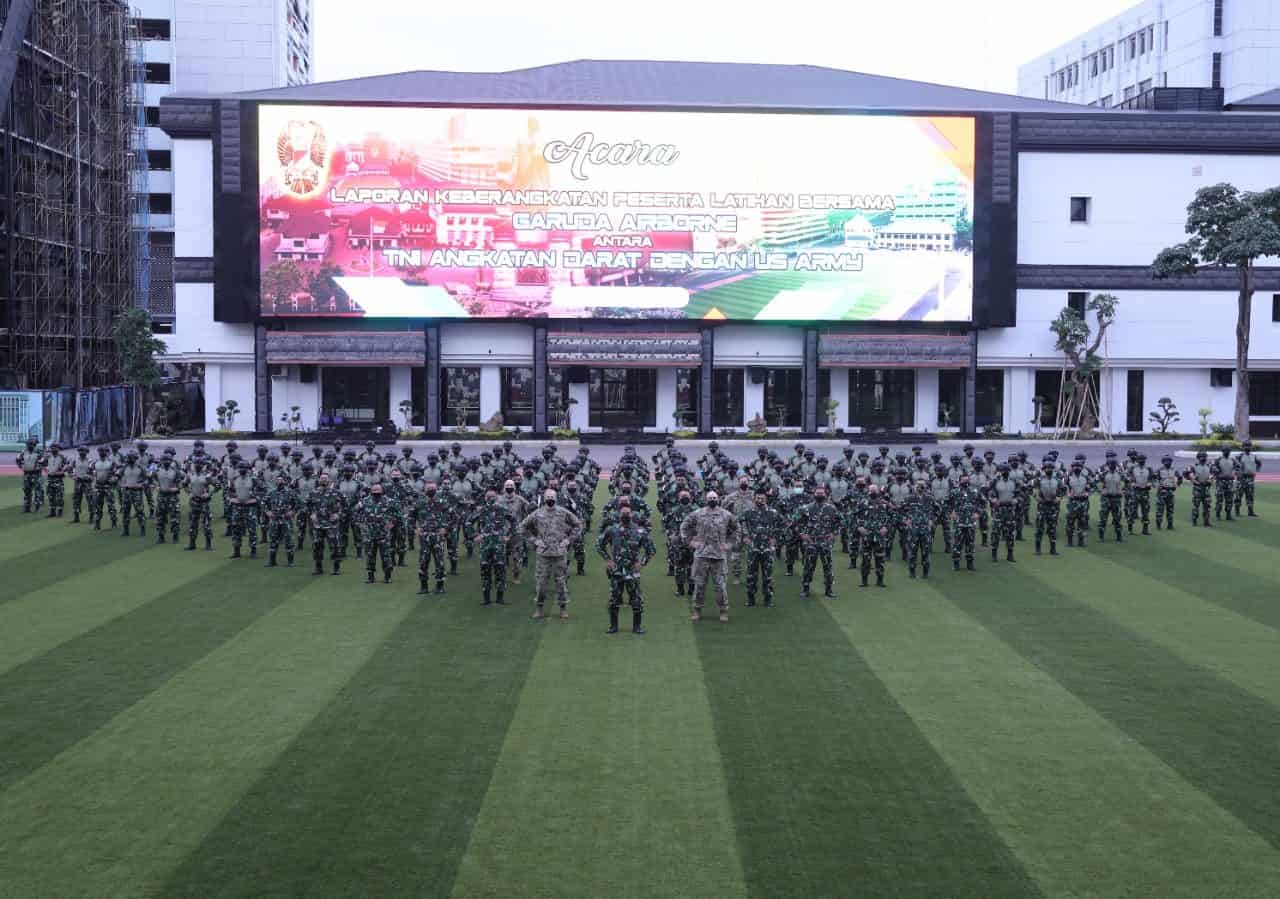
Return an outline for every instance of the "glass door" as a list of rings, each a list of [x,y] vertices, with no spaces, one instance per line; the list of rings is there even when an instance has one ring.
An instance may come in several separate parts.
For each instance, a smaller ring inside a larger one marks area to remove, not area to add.
[[[590,373],[589,388],[589,426],[607,429],[632,430],[654,426],[656,422],[656,370],[651,368],[593,368]]]

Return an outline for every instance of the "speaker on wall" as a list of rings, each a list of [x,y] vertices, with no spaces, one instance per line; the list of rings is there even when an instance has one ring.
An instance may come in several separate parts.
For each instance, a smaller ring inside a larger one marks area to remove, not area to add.
[[[568,370],[568,382],[574,384],[588,383],[589,378],[589,368],[586,366],[571,366]]]
[[[305,364],[299,366],[299,379],[301,383],[315,383],[317,371],[317,366],[313,364]]]
[[[766,368],[753,366],[749,368],[750,380],[752,384],[763,384],[766,379]]]

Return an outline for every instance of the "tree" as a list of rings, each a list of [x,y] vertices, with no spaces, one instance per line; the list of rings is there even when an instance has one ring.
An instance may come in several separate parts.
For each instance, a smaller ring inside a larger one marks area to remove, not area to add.
[[[1249,381],[1248,362],[1255,267],[1260,258],[1280,255],[1280,186],[1260,192],[1242,192],[1232,185],[1221,183],[1199,189],[1187,209],[1186,233],[1190,236],[1188,240],[1161,250],[1152,264],[1152,275],[1158,279],[1186,277],[1208,268],[1235,268],[1238,278],[1235,385],[1235,431],[1241,439],[1249,435]]]
[[[153,334],[149,314],[144,309],[132,308],[120,314],[113,325],[113,337],[121,371],[125,383],[138,386],[148,390],[154,389],[163,377],[163,369],[155,357],[166,352],[166,344]]]
[[[289,259],[274,263],[263,270],[261,277],[262,290],[264,297],[271,300],[277,307],[286,304],[294,294],[303,288],[303,274],[297,263]]]
[[[1067,369],[1062,388],[1062,400],[1057,407],[1057,431],[1086,428],[1091,417],[1095,424],[1099,419],[1098,399],[1093,388],[1093,378],[1100,369],[1104,360],[1098,352],[1106,332],[1114,320],[1118,300],[1113,294],[1096,294],[1087,302],[1085,314],[1093,311],[1097,323],[1096,328],[1091,326],[1084,315],[1069,307],[1064,307],[1049,327],[1055,336],[1055,348],[1064,354]]]
[[[335,298],[345,304],[347,297],[345,293],[337,284],[334,279],[345,274],[340,266],[332,265],[325,265],[311,275],[307,285],[307,292],[312,296],[315,307],[327,306]]]

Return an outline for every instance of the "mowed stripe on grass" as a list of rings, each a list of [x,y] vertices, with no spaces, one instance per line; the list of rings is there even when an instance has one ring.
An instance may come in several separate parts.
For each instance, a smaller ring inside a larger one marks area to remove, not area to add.
[[[570,579],[574,619],[565,624],[555,620],[527,625],[544,632],[453,891],[455,899],[519,895],[523,897],[703,897],[721,899],[747,895],[721,761],[697,647],[672,590],[661,552],[643,574],[649,634],[630,634],[631,611],[624,605],[618,635],[606,635],[608,586],[601,561],[591,560],[587,575]],[[528,605],[521,601],[518,614],[528,616]]]
[[[907,580],[895,569],[893,593],[856,591],[827,607],[844,631],[1049,896],[1274,896],[1280,888],[1280,853],[1138,743],[954,605],[936,589],[941,578],[972,578],[980,589],[994,589],[991,579],[1009,576],[1005,570],[952,575],[948,568],[929,581]]]
[[[165,880],[298,734],[315,717],[416,605],[412,596],[386,594],[379,602],[354,602],[350,594],[351,578],[318,578],[266,616],[39,769],[0,794],[0,882],[11,896],[159,896]]]
[[[479,609],[474,569],[451,581],[448,596],[416,599],[412,611],[332,700],[258,779],[166,883],[161,895],[201,897],[318,896],[447,897],[537,645],[539,631],[513,619],[516,609]],[[374,609],[386,602],[392,588],[355,586],[347,602]]]
[[[985,897],[1040,895],[1038,887],[938,753],[868,665],[821,603],[794,599],[794,581],[781,578],[780,608],[739,610],[728,627],[711,621],[697,625],[697,635],[750,896],[786,899],[803,896],[956,896],[980,893]],[[887,601],[892,594],[871,588],[863,601]]]

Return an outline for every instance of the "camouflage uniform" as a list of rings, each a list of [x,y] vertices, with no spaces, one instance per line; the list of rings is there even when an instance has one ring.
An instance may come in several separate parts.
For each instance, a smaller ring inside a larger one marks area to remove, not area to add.
[[[242,542],[246,536],[249,542],[251,557],[256,557],[259,535],[259,505],[263,492],[260,482],[250,471],[241,470],[237,475],[226,487],[226,493],[230,495],[231,511],[231,536],[233,549],[232,558],[240,558]]]
[[[1220,457],[1212,462],[1210,466],[1214,473],[1214,504],[1215,518],[1222,519],[1225,506],[1225,517],[1228,521],[1232,519],[1232,510],[1234,499],[1236,468],[1234,461],[1230,458],[1228,450]]]
[[[93,462],[88,456],[86,452],[78,452],[78,456],[72,465],[72,475],[74,484],[72,501],[73,509],[73,523],[79,523],[82,510],[87,500],[90,519],[92,519],[93,501]]]
[[[841,526],[839,513],[828,499],[816,499],[800,511],[797,524],[804,550],[802,577],[802,596],[808,596],[817,563],[821,562],[823,572],[825,596],[833,597],[833,577],[831,551]]]
[[[1102,470],[1099,479],[1099,483],[1101,498],[1098,531],[1098,537],[1100,541],[1104,539],[1106,526],[1109,516],[1112,522],[1116,539],[1119,542],[1123,540],[1121,517],[1124,491],[1127,479],[1119,468],[1109,465]]]
[[[739,526],[741,526],[741,518],[744,513],[752,508],[754,504],[754,492],[749,486],[745,487],[740,486],[724,498],[723,505],[739,519]],[[735,546],[731,551],[731,563],[733,580],[736,585],[742,578],[743,559],[745,552],[741,546]]]
[[[109,512],[112,528],[117,527],[118,521],[115,483],[117,475],[117,468],[104,447],[99,449],[99,458],[92,467],[93,492],[90,505],[90,517],[93,522],[95,531],[100,529],[104,509]]]
[[[390,583],[394,561],[392,557],[394,520],[396,513],[395,505],[380,494],[370,493],[358,502],[353,516],[361,529],[368,582],[373,582],[376,565],[380,559],[385,583]]]
[[[681,534],[681,528],[684,522],[696,509],[692,502],[681,503],[678,499],[664,516],[663,523],[666,536],[669,569],[674,576],[676,584],[676,595],[683,596],[686,591],[693,593],[691,568],[693,560],[691,548]]]
[[[176,545],[179,538],[181,526],[180,503],[180,493],[184,475],[176,465],[166,462],[156,469],[154,477],[157,496],[155,511],[155,519],[158,543],[165,543],[166,525],[171,532],[172,540]]]
[[[422,495],[415,500],[412,515],[419,538],[419,569],[420,593],[426,593],[433,562],[435,567],[435,591],[438,595],[444,592],[446,531],[452,518],[452,512],[448,505],[438,494]]]
[[[42,469],[45,460],[42,454],[37,451],[35,439],[26,442],[27,448],[17,455],[16,464],[22,472],[23,513],[38,512],[44,504],[44,481],[42,475]]]
[[[949,500],[952,536],[952,553],[953,569],[959,570],[962,553],[968,570],[974,570],[975,546],[975,532],[979,525],[983,498],[980,491],[971,484],[958,484],[953,489]]]
[[[1247,508],[1248,517],[1256,517],[1255,506],[1255,483],[1256,477],[1262,466],[1261,460],[1254,453],[1250,444],[1246,443],[1242,452],[1236,459],[1237,481],[1234,503],[1235,514],[1239,517],[1241,512],[1242,502]]]
[[[920,565],[923,577],[927,578],[931,570],[931,552],[935,518],[935,504],[932,494],[927,489],[923,491],[917,490],[907,502],[904,514],[903,529],[907,537],[907,548],[906,559],[910,578],[914,578],[916,574],[917,561]]]
[[[778,538],[782,528],[782,519],[778,512],[769,506],[754,506],[739,517],[739,531],[741,543],[741,553],[746,556],[747,565],[746,580],[747,606],[754,606],[757,584],[761,583],[764,607],[773,607],[773,564]]]
[[[1171,467],[1171,460],[1155,471],[1155,477],[1157,493],[1155,515],[1155,521],[1157,529],[1162,529],[1162,520],[1166,521],[1170,530],[1174,529],[1174,511],[1176,490],[1182,481],[1182,475]]]
[[[567,576],[567,552],[572,543],[583,530],[583,524],[577,516],[565,509],[544,504],[525,518],[520,525],[521,533],[533,540],[536,553],[536,617],[542,617],[542,611],[546,598],[554,588],[561,611],[561,617],[567,617],[567,606],[569,599]]]
[[[1020,524],[1019,489],[1017,482],[1006,476],[1007,468],[991,483],[988,490],[995,513],[995,519],[990,543],[993,562],[998,559],[999,544],[1003,541],[1006,546],[1006,559],[1013,562],[1014,541]]]
[[[212,550],[212,527],[210,506],[216,483],[216,474],[210,472],[208,466],[196,467],[184,480],[184,485],[188,493],[189,501],[188,523],[189,539],[187,550],[195,550],[198,531],[202,529],[204,533],[206,550]]]
[[[722,618],[726,620],[729,606],[725,569],[728,552],[736,537],[737,531],[737,520],[731,512],[718,506],[698,509],[686,518],[681,527],[681,537],[693,548],[694,556],[692,573],[693,581],[693,615],[698,618],[704,604],[707,581],[711,580],[716,590],[717,602]]]
[[[907,554],[907,530],[904,524],[906,507],[913,494],[910,484],[904,480],[896,480],[890,484],[885,492],[890,506],[891,514],[889,529],[889,537],[885,550],[886,560],[891,558],[895,535],[897,538],[904,561]]]
[[[590,527],[589,501],[580,489],[576,487],[572,491],[565,489],[560,492],[559,499],[560,505],[578,517],[583,523],[583,528],[571,545],[570,552],[576,564],[576,573],[582,576],[585,572],[586,553],[585,548],[585,535]],[[523,518],[523,513],[516,520]],[[647,528],[647,517],[644,524]]]
[[[1035,542],[1035,551],[1038,555],[1042,549],[1043,538],[1048,535],[1050,554],[1057,555],[1056,546],[1062,496],[1066,494],[1067,486],[1055,473],[1046,471],[1033,482],[1033,489],[1037,502]]]
[[[284,543],[288,565],[292,565],[294,561],[294,520],[302,507],[296,491],[286,484],[278,484],[276,489],[267,495],[262,507],[267,526],[269,549],[268,566],[276,566],[280,543]]]
[[[1141,517],[1143,534],[1150,534],[1150,494],[1154,479],[1154,472],[1145,462],[1139,461],[1130,468],[1129,479],[1132,496],[1127,523],[1129,532],[1133,533],[1134,524]]]
[[[131,511],[137,522],[140,536],[144,536],[146,516],[144,498],[144,489],[150,479],[145,468],[138,464],[134,457],[130,456],[124,467],[119,472],[119,482],[123,495],[122,521],[123,527],[122,536],[129,536]]]
[[[313,529],[312,544],[312,552],[314,564],[314,574],[323,574],[324,551],[328,547],[334,576],[339,574],[342,555],[341,542],[342,521],[346,511],[345,503],[331,483],[327,486],[321,484],[313,496],[311,513]]]
[[[1094,488],[1093,480],[1081,469],[1074,468],[1064,481],[1067,494],[1067,516],[1066,523],[1067,545],[1072,546],[1078,536],[1079,546],[1084,546],[1089,527],[1089,510],[1090,496]]]
[[[633,612],[633,632],[642,634],[641,621],[644,604],[640,573],[641,569],[656,555],[656,549],[648,530],[637,525],[633,519],[629,522],[620,522],[603,529],[596,541],[596,550],[609,564],[610,594],[609,598],[610,634],[617,631],[618,610],[622,603],[624,591]]]
[[[506,507],[497,504],[496,499],[488,499],[470,513],[463,528],[469,542],[479,536],[479,556],[483,605],[491,604],[491,591],[496,587],[496,600],[498,604],[505,604],[507,549],[509,539],[515,528],[515,520]]]
[[[1205,460],[1204,455],[1198,455],[1196,465],[1190,467],[1187,472],[1187,478],[1192,484],[1192,513],[1191,520],[1193,528],[1198,522],[1199,515],[1203,510],[1204,526],[1211,527],[1210,504],[1210,491],[1213,485],[1215,476],[1214,470]]]
[[[349,539],[354,543],[357,558],[361,558],[363,549],[361,531],[354,514],[361,492],[360,483],[345,471],[331,487],[343,502],[343,514],[338,530],[341,557],[346,558],[348,553]]]
[[[50,454],[45,460],[46,491],[48,500],[50,518],[62,516],[65,504],[65,477],[70,472],[72,465],[72,460],[62,454],[57,444],[54,444]]]
[[[527,565],[527,545],[524,538],[514,527],[508,539],[507,556],[507,564],[512,576],[513,582],[519,583],[521,570]],[[497,496],[496,503],[505,509],[515,522],[522,522],[532,510],[530,502],[517,489],[508,494],[505,490]],[[580,537],[574,548],[581,544]]]
[[[867,586],[869,573],[874,563],[877,585],[884,586],[886,548],[892,536],[892,512],[888,501],[882,492],[875,495],[868,494],[860,528],[862,536],[861,585]]]

